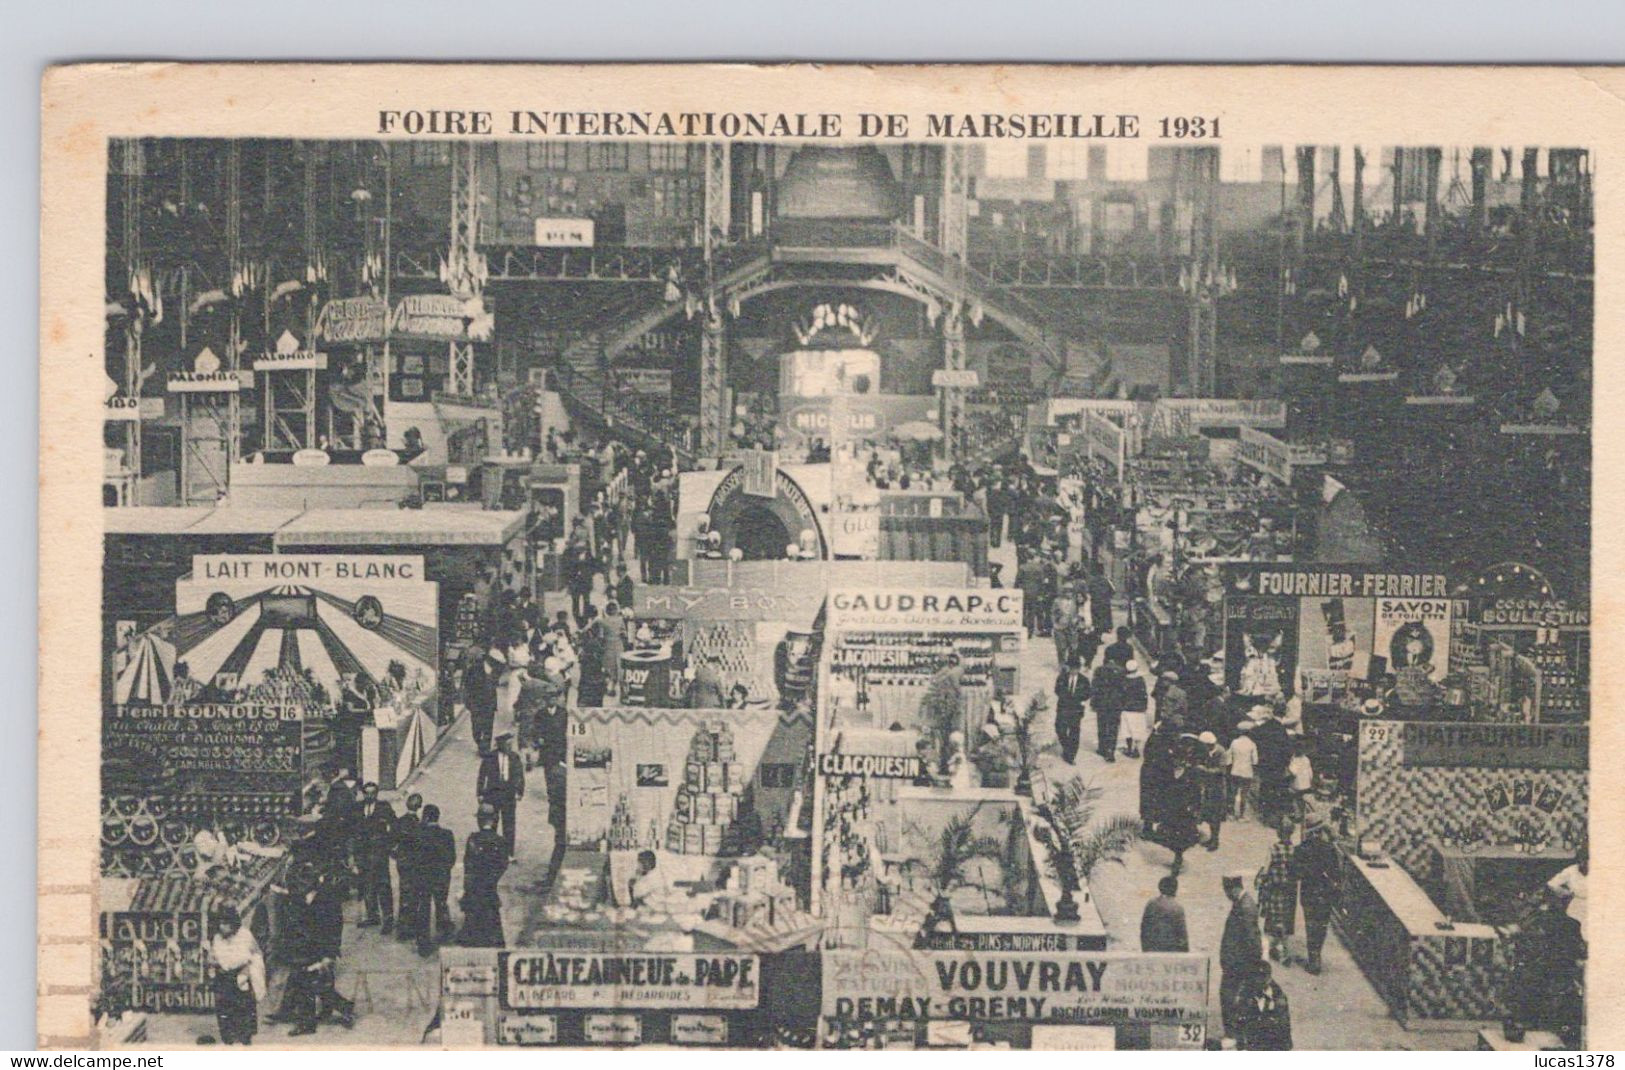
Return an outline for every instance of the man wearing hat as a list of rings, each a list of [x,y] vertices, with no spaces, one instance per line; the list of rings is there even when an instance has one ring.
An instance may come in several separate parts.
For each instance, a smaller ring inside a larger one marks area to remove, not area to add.
[[[479,770],[477,785],[477,798],[479,802],[492,806],[501,823],[507,861],[515,859],[516,832],[515,823],[517,800],[523,796],[525,787],[523,763],[513,751],[511,733],[497,736],[495,749],[486,755]]]
[[[1307,944],[1307,969],[1313,975],[1322,971],[1322,953],[1333,908],[1340,890],[1341,858],[1332,842],[1325,818],[1319,813],[1311,812],[1306,815],[1304,839],[1293,854],[1291,866],[1299,885],[1299,899],[1304,913]]]
[[[509,856],[504,840],[496,831],[497,811],[490,803],[482,803],[477,812],[478,830],[470,834],[463,849],[464,886],[461,904],[465,917],[458,942],[464,946],[501,948],[505,946],[498,884],[508,865]]]
[[[1057,677],[1054,685],[1055,705],[1055,732],[1061,748],[1061,758],[1069,765],[1074,764],[1080,743],[1081,727],[1086,705],[1091,697],[1091,681],[1083,671],[1078,657],[1074,653]],[[1106,748],[1103,742],[1099,748],[1104,755]]]
[[[1234,1036],[1237,1022],[1237,1000],[1244,984],[1255,973],[1258,962],[1264,961],[1257,903],[1246,889],[1248,874],[1240,869],[1227,873],[1222,880],[1223,891],[1232,904],[1222,933],[1219,957],[1221,971],[1220,996],[1222,1020],[1226,1035]]]

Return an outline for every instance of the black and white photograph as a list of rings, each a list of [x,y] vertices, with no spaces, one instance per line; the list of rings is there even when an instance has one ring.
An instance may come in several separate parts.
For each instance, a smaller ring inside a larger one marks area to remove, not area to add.
[[[952,99],[901,132],[866,114],[507,111],[477,113],[364,110],[375,137],[100,135],[103,347],[72,387],[103,398],[97,583],[100,700],[89,729],[100,810],[88,1047],[147,1047],[1533,1051],[1587,1048],[1596,184],[1619,162],[1582,141],[1413,136],[1262,139],[1241,113],[985,114]]]

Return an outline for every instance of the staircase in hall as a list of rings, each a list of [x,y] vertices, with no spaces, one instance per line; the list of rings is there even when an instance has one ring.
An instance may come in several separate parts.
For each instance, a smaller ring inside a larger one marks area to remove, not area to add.
[[[664,410],[635,410],[623,403],[611,388],[608,370],[616,355],[634,346],[640,338],[672,319],[689,314],[690,306],[686,298],[667,302],[663,294],[651,300],[642,296],[624,307],[604,309],[600,320],[606,325],[585,334],[567,346],[559,358],[559,390],[577,417],[615,426],[618,431],[630,432],[632,437],[666,445],[689,459],[694,455],[686,438],[687,425],[669,406]],[[757,280],[771,270],[771,262],[764,248],[741,246],[721,251],[716,287],[722,292]]]
[[[892,229],[892,247],[902,268],[915,274],[932,287],[951,293],[962,293],[1024,343],[1037,351],[1049,363],[1056,380],[1066,374],[1071,356],[1085,352],[1083,343],[1055,326],[1046,312],[1011,288],[1001,286],[963,261],[950,258],[941,248],[916,236],[908,229],[898,226]]]

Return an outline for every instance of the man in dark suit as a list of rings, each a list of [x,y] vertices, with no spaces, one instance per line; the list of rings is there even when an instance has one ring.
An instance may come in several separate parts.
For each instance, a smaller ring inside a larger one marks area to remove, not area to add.
[[[353,856],[359,872],[360,892],[367,916],[359,923],[363,928],[381,924],[380,932],[386,935],[392,931],[394,923],[394,901],[389,862],[393,844],[395,817],[393,809],[388,803],[379,801],[377,783],[369,782],[362,787],[362,798],[352,825]]]
[[[416,837],[416,853],[422,884],[423,903],[417,940],[417,952],[424,957],[432,955],[438,942],[444,941],[450,935],[451,920],[448,902],[451,873],[456,863],[456,847],[454,833],[438,825],[440,813],[437,806],[430,804],[423,808],[421,824]]]
[[[525,787],[523,763],[517,754],[513,753],[511,735],[504,734],[496,739],[496,748],[483,759],[478,775],[477,802],[492,804],[498,815],[509,861],[515,860],[516,852],[516,834],[515,821],[517,800],[523,796]]]
[[[469,710],[473,735],[479,753],[483,755],[489,751],[498,701],[498,687],[506,662],[506,657],[499,644],[493,641],[477,664],[465,671],[462,684],[463,702]]]
[[[407,798],[404,812],[396,819],[391,839],[390,852],[395,861],[399,887],[399,900],[397,934],[402,941],[415,940],[422,925],[423,908],[426,904],[417,857],[418,835],[421,829],[420,812],[423,804],[421,794],[413,793]]]
[[[1225,876],[1222,882],[1223,890],[1233,904],[1223,929],[1219,954],[1221,973],[1220,994],[1221,1014],[1226,1036],[1236,1037],[1239,1023],[1239,998],[1248,979],[1255,975],[1259,963],[1264,961],[1257,902],[1246,890],[1246,873],[1238,871]]]
[[[1307,969],[1312,975],[1322,972],[1322,953],[1332,912],[1341,887],[1341,856],[1331,841],[1325,819],[1318,813],[1309,813],[1305,819],[1305,833],[1303,841],[1292,853],[1291,862],[1292,872],[1299,884],[1299,896],[1304,914],[1307,944]]]
[[[1081,725],[1087,703],[1091,696],[1091,682],[1082,669],[1080,656],[1074,654],[1066,668],[1057,676],[1054,687],[1056,701],[1055,716],[1055,731],[1060,744],[1062,759],[1074,765],[1080,741]]]
[[[1107,658],[1096,671],[1094,678],[1093,706],[1097,723],[1097,753],[1108,762],[1116,762],[1117,741],[1120,735],[1122,716],[1130,691],[1125,669],[1117,661]],[[1135,743],[1131,733],[1129,748],[1132,754]]]

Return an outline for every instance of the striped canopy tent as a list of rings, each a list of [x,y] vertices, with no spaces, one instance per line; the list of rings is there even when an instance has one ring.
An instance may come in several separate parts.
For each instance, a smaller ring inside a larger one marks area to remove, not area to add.
[[[117,673],[115,680],[115,702],[119,704],[160,704],[169,696],[173,684],[176,648],[153,631],[149,631],[131,639],[128,650],[128,659]]]
[[[225,687],[251,686],[262,681],[267,669],[308,670],[316,681],[336,696],[343,673],[356,673],[373,685],[384,677],[391,661],[403,664],[408,679],[421,670],[430,684],[434,683],[437,654],[434,627],[393,615],[381,600],[368,594],[353,600],[295,585],[278,585],[237,600],[217,593],[202,611],[176,617],[174,633],[178,652],[193,678]]]

